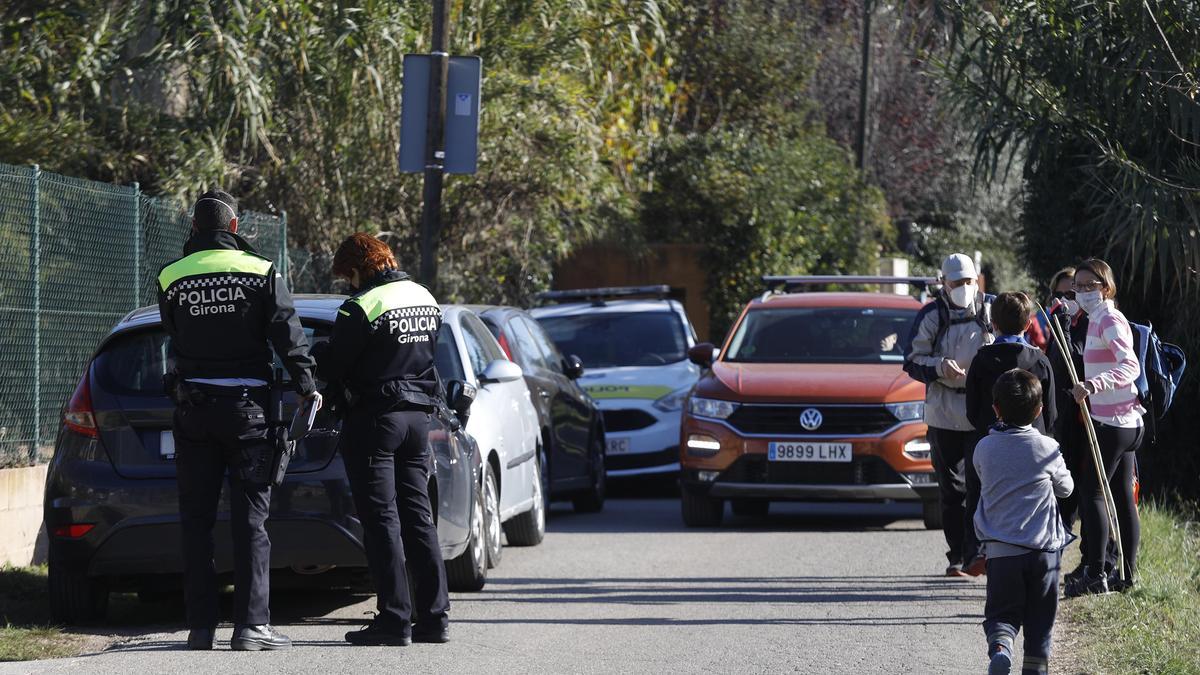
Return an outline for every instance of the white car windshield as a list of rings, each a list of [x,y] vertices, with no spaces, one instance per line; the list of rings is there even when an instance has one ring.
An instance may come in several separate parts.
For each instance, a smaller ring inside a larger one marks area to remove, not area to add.
[[[601,313],[539,318],[539,322],[563,354],[578,356],[586,368],[606,368],[628,366],[654,366],[680,362],[686,357],[687,344],[683,322],[678,314],[668,311],[653,312]]]
[[[903,361],[911,325],[917,310],[868,308],[764,308],[749,311],[736,329],[725,359],[731,362],[760,363],[874,363]]]

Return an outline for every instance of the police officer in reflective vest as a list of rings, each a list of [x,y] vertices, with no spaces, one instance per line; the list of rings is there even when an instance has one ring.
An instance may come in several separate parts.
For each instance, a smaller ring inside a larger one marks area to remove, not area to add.
[[[368,564],[377,592],[378,615],[364,629],[347,633],[346,640],[355,645],[407,645],[411,642],[448,642],[448,598],[445,571],[427,487],[433,462],[427,442],[431,412],[435,409],[438,386],[434,358],[441,313],[438,303],[426,289],[399,272],[389,246],[366,233],[356,233],[345,240],[335,253],[332,274],[348,279],[357,292],[340,307],[330,341],[317,352],[317,374],[331,385],[328,391],[343,391],[339,405],[345,407],[340,446],[362,528]],[[413,579],[416,606],[412,608],[406,573],[406,562]]]
[[[314,363],[286,285],[271,261],[258,255],[237,232],[237,201],[225,191],[213,190],[203,194],[194,207],[192,233],[184,248],[184,257],[166,265],[160,272],[158,301],[163,325],[169,335],[172,365],[164,381],[176,404],[173,422],[190,649],[212,649],[218,616],[217,588],[213,556],[213,529],[224,478],[228,472],[235,583],[233,650],[281,649],[290,646],[290,640],[269,626],[269,579],[270,543],[265,527],[270,501],[269,467],[275,448],[268,434],[269,389],[274,349],[289,372],[296,391],[320,404],[312,373]]]

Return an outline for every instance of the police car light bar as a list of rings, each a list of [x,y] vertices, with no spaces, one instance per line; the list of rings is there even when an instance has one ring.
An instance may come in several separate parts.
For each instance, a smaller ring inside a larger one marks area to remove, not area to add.
[[[852,284],[880,285],[909,284],[920,287],[925,287],[939,283],[938,279],[930,277],[900,276],[823,275],[793,276],[782,275],[773,276],[762,276],[762,282],[767,286],[768,290],[787,289],[809,285]]]
[[[651,285],[647,286],[611,287],[549,291],[536,294],[535,298],[542,301],[557,302],[565,302],[575,300],[599,300],[637,296],[651,296],[659,298],[664,298],[670,295],[671,291],[670,287],[666,285]]]

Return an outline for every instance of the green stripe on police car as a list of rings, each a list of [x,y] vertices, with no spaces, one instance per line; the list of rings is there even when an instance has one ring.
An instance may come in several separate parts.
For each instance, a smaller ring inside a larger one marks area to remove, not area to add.
[[[647,399],[656,400],[672,392],[673,388],[665,386],[635,385],[598,384],[584,386],[585,391],[594,399]]]

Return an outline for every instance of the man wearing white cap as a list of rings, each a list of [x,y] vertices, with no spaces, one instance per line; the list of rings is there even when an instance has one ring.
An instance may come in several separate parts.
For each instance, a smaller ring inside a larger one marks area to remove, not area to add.
[[[963,566],[972,564],[980,552],[972,521],[973,514],[965,514],[966,479],[964,459],[972,449],[977,436],[967,416],[965,391],[966,373],[979,348],[994,341],[990,318],[990,308],[993,297],[980,292],[975,263],[969,256],[957,253],[946,258],[941,267],[942,292],[919,312],[913,324],[910,352],[906,356],[905,370],[915,379],[926,384],[925,421],[929,427],[928,436],[941,499],[942,526],[949,549],[946,576],[964,576]]]

